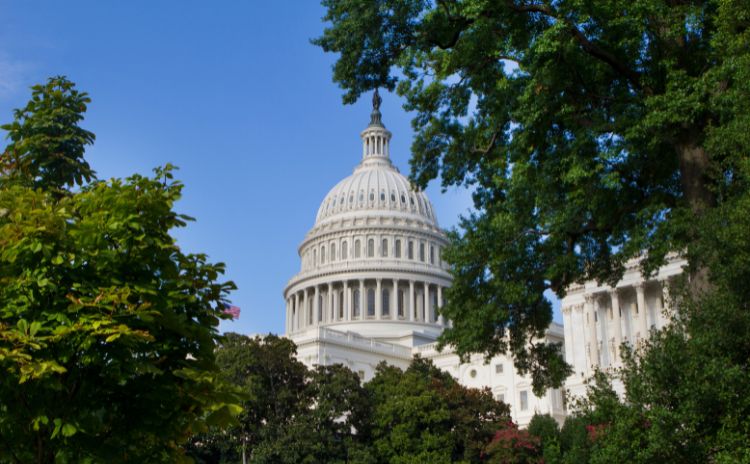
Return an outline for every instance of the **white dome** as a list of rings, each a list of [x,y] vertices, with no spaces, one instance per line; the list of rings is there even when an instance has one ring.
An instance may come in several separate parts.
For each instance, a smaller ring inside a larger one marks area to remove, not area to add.
[[[445,328],[445,321],[437,312],[442,303],[442,292],[451,282],[446,263],[441,259],[442,251],[448,243],[445,234],[440,229],[432,206],[424,193],[416,190],[391,162],[389,155],[391,133],[383,126],[379,109],[380,97],[375,93],[370,124],[360,134],[363,143],[362,159],[352,174],[338,183],[325,197],[318,211],[315,223],[299,247],[301,269],[287,284],[284,293],[287,306],[286,332],[296,342],[319,335],[318,329],[333,328],[383,340],[406,336],[432,341]]]
[[[414,190],[406,177],[399,173],[398,169],[393,166],[389,160],[364,160],[355,170],[353,174],[339,182],[326,196],[319,209],[316,219],[316,226],[329,220],[338,220],[345,216],[366,214],[370,216],[379,214],[414,216],[437,227],[437,222],[432,205],[423,192]]]

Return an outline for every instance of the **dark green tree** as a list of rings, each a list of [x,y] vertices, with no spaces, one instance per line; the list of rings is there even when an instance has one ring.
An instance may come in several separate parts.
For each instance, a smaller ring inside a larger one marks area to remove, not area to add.
[[[562,457],[560,443],[560,427],[556,420],[548,414],[543,415],[535,414],[532,418],[527,428],[528,433],[532,436],[538,438],[542,452],[541,454],[545,464],[556,464],[560,463]]]
[[[234,463],[242,461],[242,453],[250,463],[323,463],[366,462],[369,424],[369,401],[357,375],[341,365],[319,367],[311,371],[296,358],[296,347],[291,340],[273,335],[252,338],[229,332],[218,347],[216,356],[225,380],[238,387],[246,397],[242,404],[244,411],[239,417],[239,425],[226,429],[216,428],[207,433],[194,436],[187,448],[188,454],[198,462],[211,463]]]
[[[123,462],[181,462],[180,443],[209,424],[222,423],[239,410],[234,395],[219,382],[214,350],[223,301],[234,284],[217,282],[224,265],[208,263],[205,255],[183,253],[169,231],[186,225],[187,217],[172,211],[183,186],[172,178],[172,168],[156,169],[155,179],[141,176],[84,183],[94,177],[83,158],[83,148],[93,140],[93,135],[78,126],[89,99],[64,78],[52,78],[46,86],[35,86],[29,106],[16,112],[16,122],[5,126],[12,141],[1,156],[3,169],[0,179],[0,462],[22,463]]]
[[[377,367],[375,377],[365,385],[372,402],[372,447],[378,463],[481,463],[482,451],[500,425],[508,421],[509,412],[506,404],[495,401],[488,390],[469,389],[460,385],[447,373],[440,370],[429,361],[417,357],[406,371],[382,363]]]
[[[568,285],[588,279],[617,282],[628,259],[641,256],[645,273],[655,271],[670,251],[684,253],[689,261],[693,295],[710,288],[707,257],[701,245],[719,208],[745,188],[747,172],[738,168],[750,150],[750,7],[747,0],[668,1],[622,0],[602,2],[527,0],[492,1],[476,0],[323,0],[329,25],[315,42],[327,51],[339,53],[333,76],[346,91],[344,101],[351,104],[364,92],[379,86],[394,89],[405,98],[405,109],[415,112],[412,177],[420,187],[439,175],[444,186],[467,185],[473,188],[476,212],[463,220],[445,255],[455,276],[443,312],[455,325],[443,333],[442,342],[454,345],[460,355],[511,353],[520,372],[532,372],[536,392],[545,384],[559,385],[569,372],[553,348],[535,342],[551,322],[551,310],[542,293],[549,288],[561,296]]]

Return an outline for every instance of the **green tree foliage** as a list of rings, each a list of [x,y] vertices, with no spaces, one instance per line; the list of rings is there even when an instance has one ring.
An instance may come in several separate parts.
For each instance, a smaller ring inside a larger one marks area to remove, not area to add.
[[[453,268],[454,281],[442,312],[454,322],[441,341],[454,345],[459,353],[512,354],[521,373],[532,372],[536,392],[545,384],[559,385],[568,373],[555,350],[532,341],[548,327],[552,312],[542,293],[549,288],[561,295],[569,284],[592,278],[613,283],[621,277],[626,260],[640,255],[646,274],[659,267],[668,251],[684,252],[689,259],[694,293],[711,288],[705,273],[711,261],[700,243],[719,219],[716,212],[746,188],[747,172],[739,167],[750,148],[750,7],[747,0],[684,1],[620,0],[606,2],[517,0],[498,2],[479,0],[323,0],[329,25],[315,43],[339,56],[333,78],[347,91],[343,101],[352,103],[365,91],[380,86],[397,90],[415,114],[412,177],[421,186],[441,175],[443,186],[472,185],[476,212],[463,220],[444,256]]]
[[[14,122],[0,126],[7,134],[7,138],[11,141],[5,149],[0,167],[3,175],[1,179],[3,183],[18,182],[31,187],[41,187],[47,190],[61,191],[66,187],[81,185],[94,179],[95,174],[84,158],[86,146],[92,144],[95,138],[94,134],[79,126],[90,101],[87,93],[76,90],[75,85],[64,77],[49,78],[45,85],[36,85],[32,87],[32,97],[25,108],[14,110]]]
[[[0,186],[0,461],[13,463],[90,462],[178,462],[181,458],[179,443],[208,424],[225,422],[237,408],[233,394],[218,381],[214,350],[223,299],[234,284],[217,282],[224,265],[207,263],[206,256],[182,253],[169,231],[185,225],[188,218],[172,211],[183,186],[172,178],[172,168],[156,169],[155,179],[141,176],[80,184],[94,177],[83,158],[83,147],[93,140],[93,135],[78,127],[89,99],[64,78],[52,78],[46,86],[34,86],[32,100],[25,109],[16,111],[16,122],[5,126],[12,141],[2,155],[3,169]],[[76,192],[64,189],[78,184]]]
[[[560,462],[561,457],[560,440],[561,442],[560,426],[554,418],[547,414],[543,415],[535,414],[529,424],[527,428],[528,433],[532,436],[538,438],[542,451],[541,455],[545,464],[552,464]]]
[[[320,367],[311,371],[296,359],[296,347],[291,340],[271,335],[253,338],[231,333],[226,335],[217,351],[217,359],[226,380],[239,387],[245,395],[244,411],[239,417],[239,425],[228,429],[216,429],[193,438],[188,448],[189,455],[199,462],[212,463],[226,462],[231,463],[240,462],[243,451],[250,463],[306,463],[369,462],[357,456],[367,458],[366,445],[369,417],[369,401],[358,377],[348,369],[339,365]]]
[[[507,422],[509,413],[506,405],[494,400],[488,390],[469,389],[458,384],[449,374],[438,369],[429,361],[416,358],[406,371],[381,363],[376,370],[376,376],[365,385],[372,402],[372,447],[378,463],[410,464],[425,463],[480,463],[482,451],[502,422]]]
[[[497,431],[486,449],[484,462],[491,464],[546,464],[542,456],[540,438],[531,434],[528,430],[520,430],[515,423],[510,422]]]

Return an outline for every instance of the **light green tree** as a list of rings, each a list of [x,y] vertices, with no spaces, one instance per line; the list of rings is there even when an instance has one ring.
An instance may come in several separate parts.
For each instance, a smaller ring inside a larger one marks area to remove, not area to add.
[[[183,458],[179,445],[196,431],[204,430],[207,424],[226,423],[239,408],[233,393],[218,380],[214,349],[225,296],[235,285],[217,281],[224,268],[222,264],[210,264],[203,254],[185,254],[176,244],[169,231],[186,225],[187,217],[172,211],[183,186],[173,179],[171,167],[156,170],[154,179],[137,175],[121,180],[97,181],[83,157],[85,147],[93,142],[95,136],[79,126],[90,98],[62,76],[32,88],[32,99],[24,109],[15,111],[16,121],[3,127],[11,141],[3,152],[0,180],[0,461],[15,463],[141,462],[178,462]]]

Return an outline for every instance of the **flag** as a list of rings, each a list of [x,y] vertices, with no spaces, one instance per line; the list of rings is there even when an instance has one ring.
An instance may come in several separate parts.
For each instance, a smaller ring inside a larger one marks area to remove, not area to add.
[[[229,304],[225,304],[224,306],[223,313],[226,314],[231,315],[233,320],[234,319],[239,319],[241,310],[238,306],[231,305]]]

